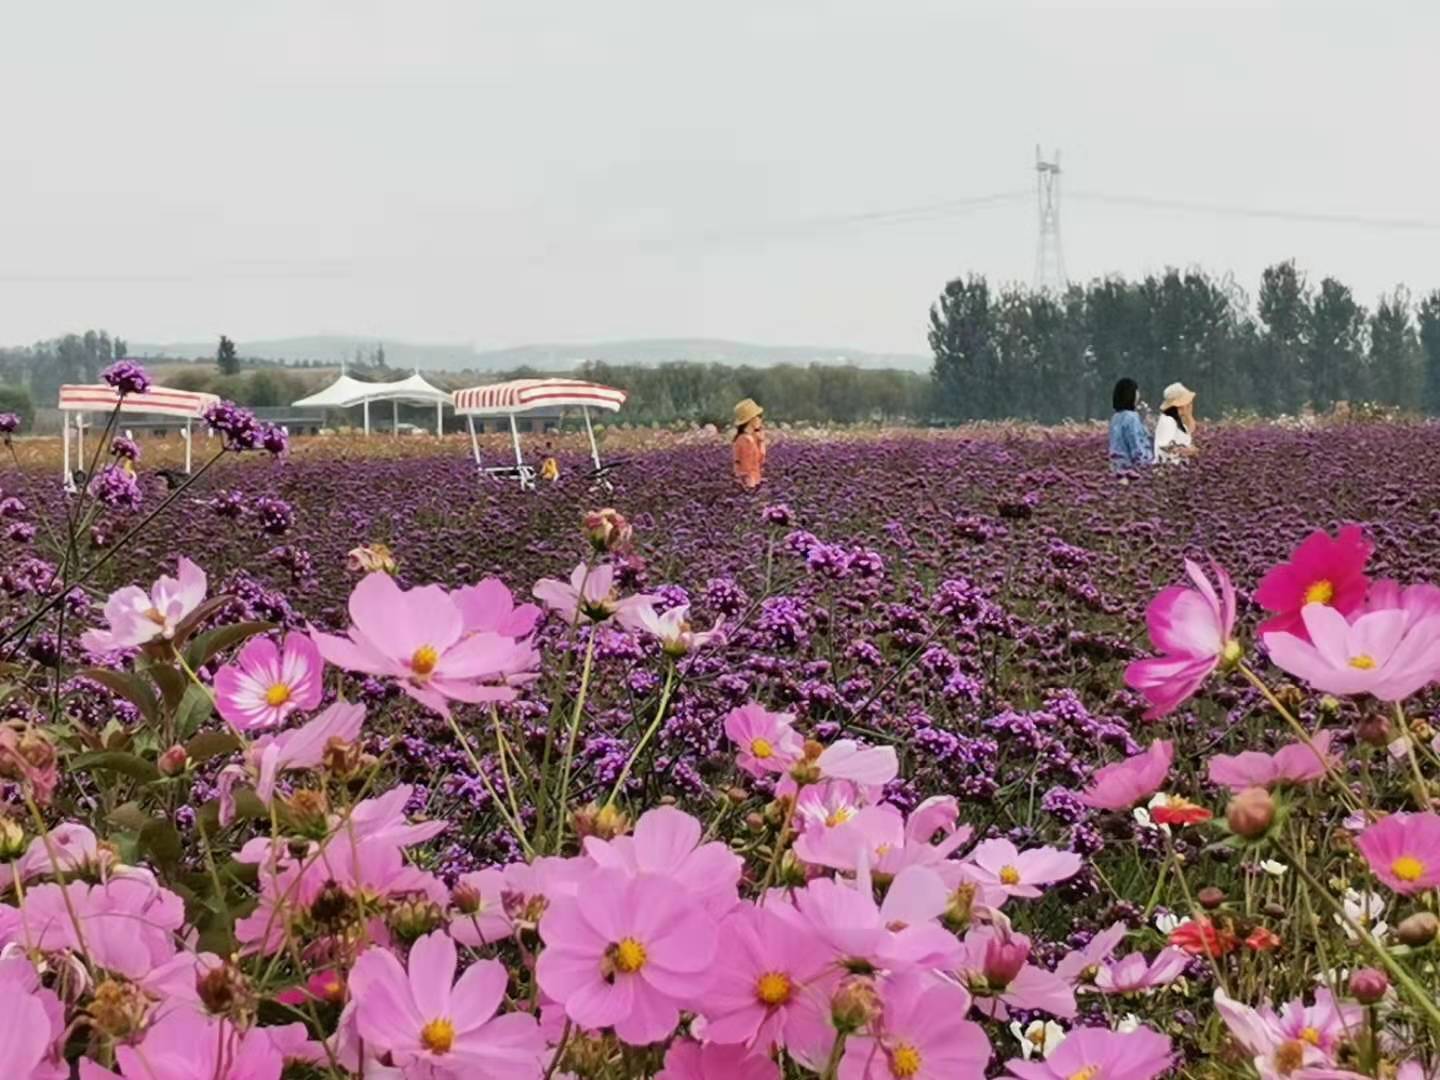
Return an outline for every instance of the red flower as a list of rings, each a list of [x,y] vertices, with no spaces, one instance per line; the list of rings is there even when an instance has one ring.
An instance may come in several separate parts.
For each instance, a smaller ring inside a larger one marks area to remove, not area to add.
[[[1169,939],[1170,943],[1193,956],[1207,955],[1218,958],[1227,954],[1237,948],[1238,940],[1231,931],[1216,927],[1209,919],[1199,918],[1181,925],[1172,932]]]
[[[1178,796],[1168,795],[1165,803],[1156,805],[1150,808],[1152,822],[1161,825],[1185,826],[1200,823],[1213,819],[1213,813],[1207,809]]]
[[[1245,945],[1256,952],[1269,952],[1278,949],[1282,943],[1282,939],[1272,931],[1264,927],[1256,927],[1245,940]]]

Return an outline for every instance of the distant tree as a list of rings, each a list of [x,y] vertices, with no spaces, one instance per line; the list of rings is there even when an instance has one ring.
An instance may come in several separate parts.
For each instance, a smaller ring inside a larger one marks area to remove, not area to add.
[[[1423,369],[1423,387],[1422,398],[1425,410],[1432,415],[1440,414],[1440,289],[1428,294],[1418,306],[1417,314]]]
[[[1311,402],[1317,409],[1325,410],[1336,402],[1369,396],[1364,367],[1363,341],[1366,313],[1355,301],[1349,288],[1332,277],[1325,277],[1312,304],[1309,339],[1306,350]]]
[[[386,359],[386,355],[383,343],[379,343],[376,347],[374,354],[374,363],[378,368],[383,369],[387,368]]]
[[[1400,286],[1390,295],[1381,297],[1370,321],[1370,347],[1368,369],[1370,380],[1370,393],[1376,400],[1389,404],[1415,408],[1422,407],[1422,367],[1419,345],[1411,318],[1411,306],[1409,292]]]
[[[1309,293],[1304,277],[1297,270],[1292,259],[1264,269],[1258,301],[1259,318],[1264,329],[1259,369],[1254,373],[1255,396],[1263,411],[1280,413],[1297,411],[1306,399],[1308,391],[1304,358],[1310,331],[1310,306]]]
[[[125,358],[128,354],[128,343],[123,339],[117,336],[113,340],[113,358],[117,360]]]
[[[996,396],[1000,391],[1000,374],[994,341],[995,320],[988,286],[983,276],[973,275],[968,278],[952,280],[930,310],[929,341],[934,357],[932,375],[937,393],[937,404],[947,416],[965,419],[983,418],[995,415]]]
[[[34,414],[33,401],[28,390],[23,387],[10,385],[0,385],[0,413],[14,413],[20,416],[23,430],[28,430],[33,426]]]
[[[225,335],[221,335],[217,349],[216,360],[218,372],[223,376],[232,376],[238,374],[240,370],[240,361],[233,341]]]

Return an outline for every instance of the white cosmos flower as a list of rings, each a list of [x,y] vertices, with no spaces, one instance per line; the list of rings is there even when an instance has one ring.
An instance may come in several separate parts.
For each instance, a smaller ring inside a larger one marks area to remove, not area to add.
[[[1056,1022],[1036,1020],[1023,1028],[1018,1021],[1010,1022],[1009,1029],[1019,1042],[1024,1059],[1028,1060],[1037,1053],[1042,1057],[1048,1057],[1064,1039],[1067,1031]]]
[[[1115,1030],[1119,1033],[1127,1034],[1136,1030],[1143,1024],[1140,1019],[1135,1013],[1128,1013],[1119,1019],[1115,1026]]]
[[[1348,938],[1354,941],[1359,937],[1349,925],[1351,921],[1367,929],[1377,941],[1382,941],[1388,936],[1389,926],[1382,918],[1387,904],[1386,898],[1379,894],[1348,889],[1342,899],[1342,906],[1348,920],[1338,915],[1334,917],[1337,924],[1343,928]]]
[[[1285,864],[1272,859],[1268,859],[1261,862],[1258,866],[1266,873],[1277,878],[1282,876],[1287,872],[1288,868]]]

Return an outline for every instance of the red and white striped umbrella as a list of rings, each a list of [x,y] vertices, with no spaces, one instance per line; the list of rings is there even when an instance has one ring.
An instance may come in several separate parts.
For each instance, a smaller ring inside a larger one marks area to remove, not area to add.
[[[215,394],[177,390],[153,386],[144,393],[132,393],[122,396],[111,386],[102,383],[90,385],[67,384],[60,387],[58,408],[63,411],[92,412],[110,412],[119,402],[121,412],[146,413],[191,418],[198,418],[212,405],[221,400]]]
[[[582,380],[558,378],[543,379],[523,379],[454,391],[452,398],[453,406],[459,415],[507,415],[529,410],[580,407],[617,412],[629,396],[626,391]]]

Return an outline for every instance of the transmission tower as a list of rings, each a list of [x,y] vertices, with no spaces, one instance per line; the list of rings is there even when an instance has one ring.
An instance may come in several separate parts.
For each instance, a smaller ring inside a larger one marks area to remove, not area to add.
[[[1037,204],[1039,225],[1034,282],[1036,290],[1063,293],[1068,285],[1064,264],[1060,231],[1060,156],[1057,148],[1051,161],[1044,160],[1038,143],[1036,147]]]

